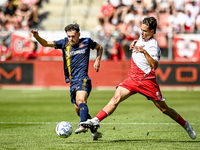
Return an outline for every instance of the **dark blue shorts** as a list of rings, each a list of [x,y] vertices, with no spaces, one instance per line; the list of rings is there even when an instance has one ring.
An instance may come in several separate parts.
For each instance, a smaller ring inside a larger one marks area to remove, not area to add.
[[[76,82],[71,82],[70,89],[70,93],[71,101],[74,105],[76,102],[76,91],[86,91],[88,94],[88,98],[89,96],[89,95],[92,89],[91,79],[89,78],[86,78],[82,79]]]

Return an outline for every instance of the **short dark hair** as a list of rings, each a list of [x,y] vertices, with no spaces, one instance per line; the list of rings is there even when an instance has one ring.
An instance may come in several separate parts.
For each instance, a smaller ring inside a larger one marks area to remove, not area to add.
[[[154,29],[154,35],[156,32],[157,24],[157,20],[153,17],[147,17],[143,19],[142,24],[144,24],[148,26],[149,26],[150,31],[151,30]]]
[[[77,33],[80,31],[79,25],[76,23],[72,24],[70,24],[65,27],[65,30],[66,32],[75,30]]]

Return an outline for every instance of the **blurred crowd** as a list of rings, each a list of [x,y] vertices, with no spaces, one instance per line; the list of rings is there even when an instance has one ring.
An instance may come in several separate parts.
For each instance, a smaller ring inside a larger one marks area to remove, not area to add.
[[[17,30],[28,30],[33,26],[37,26],[38,22],[39,24],[40,22],[38,15],[38,10],[41,4],[41,1],[43,0],[0,0],[0,30],[12,31]]]
[[[107,0],[102,4],[98,18],[98,24],[95,29],[97,33],[97,37],[103,46],[105,51],[104,55],[105,59],[117,60],[130,59],[131,55],[131,51],[129,51],[129,46],[131,42],[139,37],[141,21],[147,16],[152,16],[156,18],[158,22],[157,32],[166,33],[200,33],[200,0]]]
[[[40,8],[42,0],[0,0],[0,34],[2,38],[1,40],[0,38],[0,61],[3,61],[11,59],[12,57],[11,42],[10,35],[12,31],[23,30],[27,31],[31,30],[29,29],[37,26],[40,22],[40,20],[38,14],[38,9]],[[21,55],[21,59],[25,60],[30,59],[35,59],[37,55],[36,56],[36,51],[37,43],[35,42],[31,39],[31,35],[26,39],[28,40],[23,40],[23,50],[22,48],[23,53]]]
[[[166,33],[166,35],[169,33],[182,33],[186,34],[193,33],[200,33],[200,0],[105,0],[103,4],[99,6],[100,10],[98,16],[98,24],[95,28],[97,35],[97,40],[104,47],[103,59],[108,60],[125,60],[131,58],[131,52],[129,48],[130,43],[135,39],[138,39],[140,32],[140,28],[141,22],[145,16],[152,16],[156,18],[158,22],[157,33]],[[30,30],[30,28],[35,28],[41,22],[38,15],[38,11],[41,6],[42,0],[0,0],[0,34],[6,38],[3,31]],[[0,53],[1,60],[6,60],[4,59],[10,58],[10,51],[8,46],[9,40],[1,42]],[[28,51],[28,46],[32,53],[30,57],[28,53],[23,55],[25,59],[35,57],[35,44],[29,39],[26,44],[24,42],[25,51]],[[167,45],[167,37],[163,37],[158,39],[164,39],[164,42],[159,42],[159,44]]]

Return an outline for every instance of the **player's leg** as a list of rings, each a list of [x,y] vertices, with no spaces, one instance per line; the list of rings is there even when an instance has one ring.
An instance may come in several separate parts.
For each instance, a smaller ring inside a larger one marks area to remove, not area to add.
[[[101,110],[99,112],[93,119],[90,119],[86,121],[81,123],[82,126],[88,128],[95,127],[93,128],[98,128],[99,126],[99,122],[106,118],[107,116],[112,114],[115,110],[120,102],[121,102],[126,99],[130,96],[130,91],[127,89],[123,87],[121,87],[119,86],[116,90],[114,95],[105,107]]]
[[[77,115],[80,117],[80,112],[79,108],[75,102],[74,104],[73,104]]]
[[[77,113],[80,117],[80,122],[86,121],[89,118],[87,117],[91,115],[88,114],[88,107],[86,103],[87,103],[87,99],[88,93],[85,91],[76,91],[76,104],[74,104],[75,108],[75,109]],[[78,130],[75,130],[76,135],[77,133],[86,132],[87,130],[87,129],[83,127],[80,124],[77,129]]]
[[[131,78],[127,78],[127,79],[123,81],[123,82],[119,84],[117,90],[116,90],[114,95],[108,103],[103,109],[104,110],[99,111],[99,113],[92,119],[88,119],[87,121],[80,123],[83,126],[87,128],[94,129],[92,130],[97,130],[99,127],[99,122],[101,121],[108,116],[108,115],[113,113],[117,107],[119,103],[126,99],[127,98],[132,94],[136,93],[135,88],[136,87],[132,80]],[[93,134],[92,133],[93,140],[95,140],[101,137],[102,137],[102,133],[97,132]]]
[[[171,108],[169,108],[165,102],[166,101],[158,101],[152,100],[153,102],[156,106],[158,108],[165,114],[172,118],[172,119],[176,121],[177,120],[178,120],[180,116],[176,111]],[[183,126],[185,124],[185,120],[181,119],[180,120],[182,121],[178,122],[178,123]]]
[[[174,120],[184,128],[192,139],[195,139],[196,138],[196,134],[194,130],[187,121],[184,120],[176,111],[169,107],[167,105],[165,102],[166,101],[158,101],[152,100],[156,106],[158,108],[165,114],[167,115]]]
[[[114,95],[108,103],[103,109],[103,111],[104,111],[108,114],[110,115],[114,112],[117,107],[119,103],[126,99],[130,96],[130,91],[127,89],[123,87],[121,87],[119,86],[116,90]],[[103,120],[102,118],[101,120]]]
[[[75,82],[71,83],[70,90],[72,104],[73,103],[77,104],[75,105],[74,105],[77,113],[80,117],[80,122],[85,121],[91,117],[88,112],[87,99],[88,98],[92,88],[91,82],[90,78],[85,78],[81,80],[80,80],[77,82]],[[77,130],[75,130],[75,133],[79,133],[84,132],[88,129],[86,129],[79,125]]]
[[[148,99],[153,101],[157,108],[159,108],[162,112],[170,117],[178,123],[185,129],[192,139],[194,139],[196,138],[196,134],[195,132],[189,124],[189,123],[182,118],[176,111],[171,108],[169,108],[165,102],[165,100],[162,95],[158,84],[156,80],[154,79],[150,80],[148,80],[140,81],[140,84],[139,93],[146,96],[147,98]]]
[[[75,109],[76,112],[79,117],[80,117],[80,110],[76,103],[72,104],[74,105]],[[91,119],[91,117],[89,113],[88,114],[87,119]]]
[[[91,117],[88,112],[87,100],[88,94],[86,91],[77,91],[76,94],[76,104],[80,107],[78,107],[79,109],[81,121],[82,122],[86,121],[87,119],[91,119]],[[101,132],[97,132],[97,129],[95,128],[90,128],[91,134],[92,132],[91,138],[92,136],[93,140],[99,140],[97,139],[102,137],[102,133]],[[88,129],[84,127],[79,124],[79,125],[78,129],[74,132],[77,134],[82,132],[86,132],[87,130]]]
[[[91,136],[92,136],[94,140],[98,140],[99,137],[100,139],[100,135],[102,138],[102,133],[96,131],[98,130],[92,128],[90,129],[92,134]],[[86,132],[88,130],[79,125],[77,130],[74,132],[77,133]],[[75,110],[78,116],[80,117],[80,111],[79,107],[75,102],[74,104]],[[91,117],[89,113],[88,113],[86,121],[88,119],[91,119]]]
[[[79,114],[81,119],[81,123],[83,120],[87,120],[88,112],[88,107],[86,103],[87,103],[87,99],[88,93],[85,91],[77,91],[76,94],[76,104],[78,105],[79,109]]]

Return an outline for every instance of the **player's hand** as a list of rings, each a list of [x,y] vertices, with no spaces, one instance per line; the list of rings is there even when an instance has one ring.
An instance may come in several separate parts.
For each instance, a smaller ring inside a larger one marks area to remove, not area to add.
[[[134,40],[130,45],[130,50],[133,50],[135,45],[137,41],[138,40]]]
[[[32,35],[35,37],[37,37],[39,35],[37,30],[31,30]]]
[[[145,50],[141,47],[137,46],[133,46],[133,52],[138,53],[144,53],[145,55],[146,51],[147,50]]]
[[[98,72],[100,67],[100,62],[96,60],[93,66],[94,66],[95,71]]]

